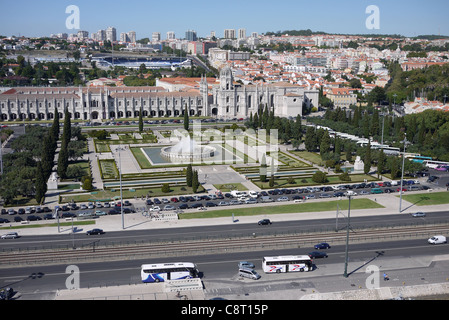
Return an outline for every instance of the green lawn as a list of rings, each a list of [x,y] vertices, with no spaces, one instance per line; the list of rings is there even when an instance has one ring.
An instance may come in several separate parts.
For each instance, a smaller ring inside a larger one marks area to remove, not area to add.
[[[214,218],[223,217],[231,217],[233,213],[237,216],[267,215],[291,213],[314,212],[337,211],[337,204],[341,210],[348,210],[348,200],[328,201],[323,202],[314,200],[308,200],[307,202],[298,204],[293,204],[274,206],[257,206],[250,208],[243,208],[235,207],[231,209],[219,210],[201,211],[190,213],[186,213],[179,215],[180,219]],[[351,202],[351,210],[360,209],[365,209],[384,208],[383,206],[369,199],[353,199]]]
[[[419,206],[434,205],[445,204],[449,203],[449,192],[438,192],[436,193],[415,194],[407,195],[403,195],[403,199],[415,205]]]
[[[20,225],[9,227],[1,227],[0,230],[21,229],[37,228],[50,227],[57,227],[58,225],[57,223],[49,223],[47,224],[36,224],[24,225]],[[63,227],[76,226],[85,226],[92,225],[96,224],[96,221],[92,220],[87,220],[89,221],[83,221],[65,222],[61,222],[58,224]]]

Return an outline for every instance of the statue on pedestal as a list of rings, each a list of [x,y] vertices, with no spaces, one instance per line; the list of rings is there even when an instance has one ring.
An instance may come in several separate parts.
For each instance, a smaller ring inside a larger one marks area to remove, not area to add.
[[[355,161],[354,164],[354,171],[364,171],[364,163],[361,159],[360,156],[357,156]]]

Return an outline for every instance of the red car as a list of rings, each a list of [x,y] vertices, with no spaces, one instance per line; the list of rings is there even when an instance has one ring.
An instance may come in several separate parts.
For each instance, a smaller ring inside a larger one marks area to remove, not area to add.
[[[180,201],[177,199],[179,198],[174,197],[170,199],[170,201],[175,203]]]
[[[406,188],[402,188],[403,193],[404,192],[408,190]],[[398,188],[397,191],[400,192],[401,190],[401,188]]]

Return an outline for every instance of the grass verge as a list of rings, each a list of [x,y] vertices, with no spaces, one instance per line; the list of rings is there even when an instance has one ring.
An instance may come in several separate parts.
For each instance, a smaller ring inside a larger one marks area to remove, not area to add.
[[[407,195],[403,195],[403,199],[415,205],[420,206],[432,205],[447,204],[449,203],[449,192],[435,192],[437,193],[415,194]]]
[[[208,218],[231,217],[233,213],[236,216],[268,215],[292,213],[314,212],[337,211],[337,204],[341,210],[348,210],[348,201],[344,200],[321,202],[310,200],[308,202],[304,203],[273,206],[257,206],[250,208],[243,208],[235,207],[231,209],[218,210],[202,211],[181,214],[179,219],[193,219]],[[368,209],[383,208],[385,207],[369,199],[353,199],[351,202],[351,210],[362,209]]]

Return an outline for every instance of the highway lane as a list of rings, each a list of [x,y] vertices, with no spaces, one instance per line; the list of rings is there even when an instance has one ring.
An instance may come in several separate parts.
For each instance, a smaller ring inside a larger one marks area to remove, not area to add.
[[[86,263],[77,265],[80,271],[80,283],[82,288],[90,287],[140,284],[140,266],[145,263],[191,261],[197,264],[204,282],[210,285],[218,281],[235,281],[238,261],[246,260],[255,263],[256,268],[264,280],[264,274],[261,269],[261,261],[263,256],[294,254],[306,254],[314,249],[310,247],[301,249],[275,250],[259,252],[245,252],[226,254],[217,254],[191,257],[163,258],[128,261]],[[57,289],[65,289],[65,283],[68,276],[66,270],[67,264],[57,266],[41,266],[0,269],[0,287],[11,286],[22,295],[22,299],[52,299]],[[430,256],[447,254],[448,245],[439,245],[435,246],[427,244],[425,239],[408,240],[376,243],[350,244],[349,256],[351,263],[361,267],[368,261],[374,264],[383,264],[392,260],[406,259],[412,257],[416,260]],[[326,251],[330,257],[315,260],[317,270],[306,274],[308,281],[320,281],[320,271],[328,267],[336,267],[336,276],[340,278],[343,271],[345,245],[336,245]],[[417,266],[411,266],[404,265],[403,268],[417,268]],[[298,279],[298,274],[292,274],[292,279]],[[348,272],[356,271],[353,266]],[[382,256],[377,254],[382,251]]]
[[[157,229],[109,232],[101,236],[88,236],[84,233],[92,227],[78,227],[79,232],[73,234],[24,236],[17,239],[0,241],[0,250],[17,250],[66,247],[77,247],[105,245],[119,244],[175,242],[235,237],[246,237],[278,234],[286,234],[325,231],[334,231],[337,227],[341,230],[346,228],[347,222],[346,217],[340,216],[337,223],[336,219],[324,219],[281,221],[276,222],[276,214],[270,217],[274,224],[268,226],[261,226],[257,225],[258,218],[254,218],[254,224],[242,224],[236,223],[227,225]],[[449,222],[449,211],[445,212],[426,212],[426,217],[413,217],[409,214],[400,214],[358,217],[351,218],[351,229],[359,229],[369,227],[388,227],[410,225],[420,225]]]

